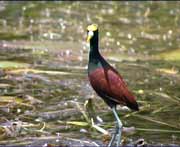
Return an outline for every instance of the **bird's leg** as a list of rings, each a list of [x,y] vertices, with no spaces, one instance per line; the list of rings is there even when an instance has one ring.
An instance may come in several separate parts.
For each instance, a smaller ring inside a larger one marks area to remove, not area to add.
[[[117,122],[115,131],[112,137],[110,143],[109,141],[108,147],[111,147],[113,145],[114,141],[116,138],[116,137],[118,133],[118,138],[117,147],[120,143],[121,138],[120,140],[121,136],[121,132],[122,124],[117,114],[116,110],[116,106],[112,107],[112,110],[114,115],[116,119],[116,124]]]
[[[112,110],[117,122],[117,125],[116,132],[118,135],[117,142],[116,146],[118,147],[120,145],[121,139],[122,125],[122,123],[119,117],[118,116],[116,109],[116,107],[113,107]]]
[[[111,147],[113,145],[114,141],[115,140],[118,133],[117,125],[116,124],[116,128],[114,133],[108,145],[108,147]]]
[[[111,139],[108,145],[108,147],[112,147],[113,144],[115,139],[116,139],[116,137],[118,133],[118,130],[117,125],[116,123],[116,128],[114,133],[113,134]],[[113,111],[114,107],[116,107],[115,105],[112,109]]]
[[[110,143],[109,141],[108,147],[111,147],[113,145],[115,138],[116,140],[116,135],[118,134],[117,129],[117,125],[116,127],[116,131],[115,129],[116,133],[115,131],[112,137]]]

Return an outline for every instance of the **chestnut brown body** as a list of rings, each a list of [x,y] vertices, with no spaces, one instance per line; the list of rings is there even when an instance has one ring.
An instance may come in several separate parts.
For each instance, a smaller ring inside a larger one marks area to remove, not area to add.
[[[118,104],[125,105],[134,110],[138,110],[138,106],[134,96],[133,95],[128,89],[126,84],[121,76],[116,70],[109,66],[109,67],[102,68],[104,67],[100,67],[89,73],[89,80],[91,84],[91,85],[98,95],[103,98],[106,103],[111,107],[116,104],[116,105]]]

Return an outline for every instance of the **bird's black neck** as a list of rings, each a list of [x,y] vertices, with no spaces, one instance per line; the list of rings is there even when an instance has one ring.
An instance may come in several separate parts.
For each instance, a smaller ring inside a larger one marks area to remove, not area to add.
[[[90,41],[90,49],[89,58],[89,62],[91,62],[91,61],[99,59],[100,55],[99,50],[99,45],[98,47],[99,43],[98,32],[99,31],[95,32],[93,37]]]
[[[100,67],[102,67],[101,60],[102,57],[101,56],[99,51],[98,42],[98,32],[95,32],[94,36],[93,37],[90,41],[90,48],[89,57],[88,72],[89,73]]]
[[[89,59],[90,63],[93,59],[94,60],[98,59],[100,55],[98,47],[98,45],[94,44],[90,44],[90,48]]]

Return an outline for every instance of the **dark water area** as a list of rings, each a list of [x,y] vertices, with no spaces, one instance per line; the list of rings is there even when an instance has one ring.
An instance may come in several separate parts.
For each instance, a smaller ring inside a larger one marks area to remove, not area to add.
[[[134,112],[123,107],[118,106],[118,112],[125,128],[122,135],[122,145],[132,145],[137,143],[141,138],[146,145],[166,146],[176,146],[180,145],[180,48],[180,2],[163,1],[151,2],[153,1],[135,2],[125,1],[121,2],[111,1],[112,2],[104,1],[100,2],[96,1],[76,1],[72,2],[58,1],[47,2],[43,1],[35,2],[1,1],[0,4],[0,145],[51,146],[82,146],[80,145],[92,146],[107,145],[114,127],[114,119],[111,111],[101,98],[99,98],[90,86],[87,75],[87,69],[89,46],[86,41],[86,27],[93,22],[99,24],[100,46],[100,51],[107,61],[118,70],[128,84],[128,86],[137,98],[137,101],[140,107],[140,111]],[[96,128],[92,125],[89,114],[93,113],[95,120]]]

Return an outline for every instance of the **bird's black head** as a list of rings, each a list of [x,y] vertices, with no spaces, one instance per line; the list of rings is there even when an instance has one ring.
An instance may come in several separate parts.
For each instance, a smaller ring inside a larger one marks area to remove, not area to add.
[[[87,29],[87,42],[90,42],[90,45],[94,47],[92,48],[97,48],[98,50],[98,25],[96,24],[92,24],[88,26]]]

